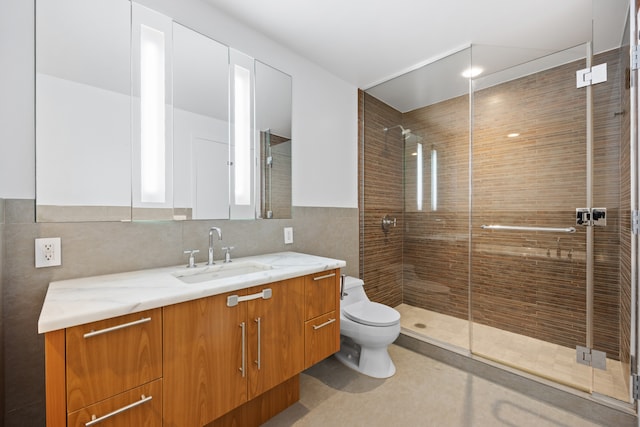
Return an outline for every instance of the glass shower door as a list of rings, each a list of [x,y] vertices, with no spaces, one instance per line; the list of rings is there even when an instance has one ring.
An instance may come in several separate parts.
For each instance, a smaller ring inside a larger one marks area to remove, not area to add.
[[[588,60],[589,44],[474,80],[473,101],[471,259],[470,287],[471,351],[477,355],[588,393],[593,392],[629,402],[628,381],[630,320],[625,320],[625,307],[624,265],[621,261],[624,250],[620,208],[628,184],[620,173],[625,146],[620,117],[615,113],[624,101],[623,79],[614,76],[604,83],[576,88],[576,71],[605,62],[610,74],[624,74],[624,62],[620,50],[615,49]],[[597,224],[589,223],[596,206],[606,207],[606,216]],[[532,66],[535,70],[508,80],[504,79]]]
[[[472,197],[471,239],[470,307],[472,352],[485,358],[588,392],[592,389],[591,367],[576,363],[576,345],[586,346],[587,328],[586,286],[587,278],[587,228],[576,226],[576,208],[587,207],[587,121],[587,99],[585,90],[576,89],[575,71],[586,67],[584,45],[569,50],[473,80]],[[550,59],[564,65],[548,67]],[[474,62],[483,52],[474,52]]]

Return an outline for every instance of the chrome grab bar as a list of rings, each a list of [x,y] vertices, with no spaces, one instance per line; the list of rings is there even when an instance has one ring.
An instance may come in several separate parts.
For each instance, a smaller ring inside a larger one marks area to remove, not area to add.
[[[542,227],[520,226],[492,225],[481,225],[481,229],[500,230],[528,231],[550,232],[571,233],[575,233],[576,229],[573,227],[560,228],[548,227]]]
[[[152,396],[145,397],[145,395],[141,395],[141,399],[137,401],[107,414],[98,418],[94,413],[90,422],[85,423],[85,427],[89,427],[99,423],[111,417],[131,409],[142,404],[152,400]]]
[[[139,320],[119,325],[99,330],[86,333],[83,335],[84,339],[99,335],[115,331],[133,326],[149,322],[151,321],[151,316],[146,318],[142,318]]]

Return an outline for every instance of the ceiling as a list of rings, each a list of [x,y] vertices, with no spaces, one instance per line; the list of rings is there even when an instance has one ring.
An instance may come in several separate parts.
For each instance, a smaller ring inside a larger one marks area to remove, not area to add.
[[[530,56],[539,57],[590,41],[593,15],[594,51],[601,51],[620,46],[630,0],[539,0],[535,2],[507,0],[278,0],[205,0],[216,8],[312,61],[344,80],[361,88],[366,89],[471,45],[492,46],[503,52],[529,52],[515,56],[519,62]]]

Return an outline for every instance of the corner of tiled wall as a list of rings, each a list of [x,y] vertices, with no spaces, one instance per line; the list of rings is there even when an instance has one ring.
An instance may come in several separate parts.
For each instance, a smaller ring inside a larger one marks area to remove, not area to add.
[[[0,420],[4,420],[4,404],[5,400],[4,391],[4,338],[3,331],[4,327],[3,316],[3,278],[4,256],[4,233],[5,211],[5,203],[4,199],[0,198]]]

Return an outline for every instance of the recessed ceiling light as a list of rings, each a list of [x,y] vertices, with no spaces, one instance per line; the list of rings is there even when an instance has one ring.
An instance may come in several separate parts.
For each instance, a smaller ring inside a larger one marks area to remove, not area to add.
[[[514,138],[520,136],[520,134],[518,133],[510,133],[506,136],[509,138]]]
[[[479,75],[483,72],[483,69],[479,67],[472,67],[462,72],[462,76],[466,78],[473,78]]]

